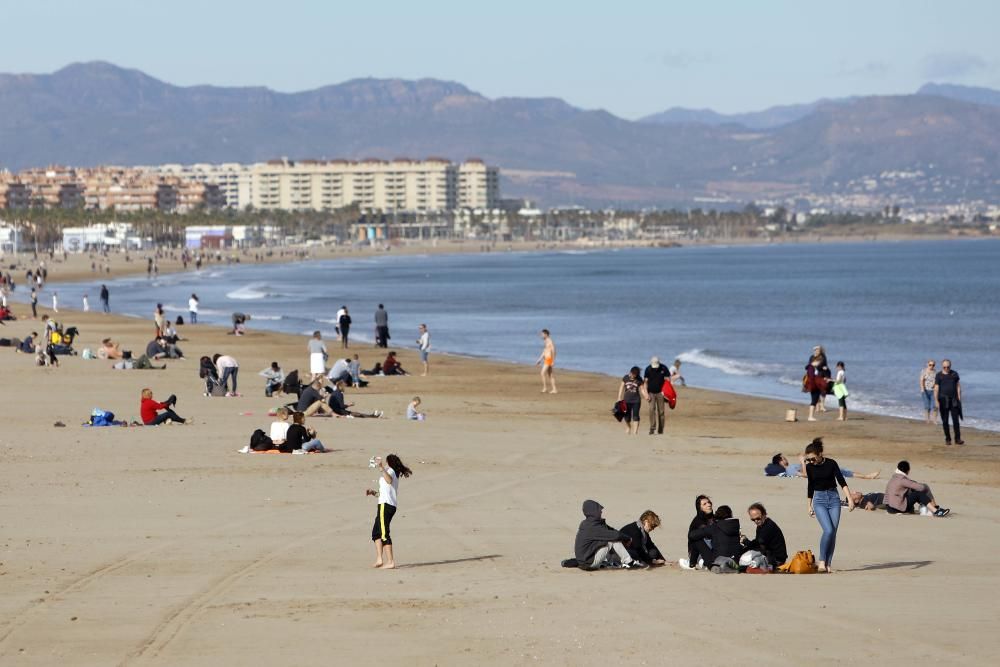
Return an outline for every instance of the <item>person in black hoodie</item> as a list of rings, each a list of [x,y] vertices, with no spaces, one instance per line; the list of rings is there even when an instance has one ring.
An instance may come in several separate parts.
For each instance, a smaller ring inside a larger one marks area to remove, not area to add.
[[[767,516],[766,508],[760,503],[754,503],[748,507],[748,515],[752,523],[756,524],[756,534],[754,540],[748,540],[743,543],[743,551],[753,550],[761,552],[767,559],[769,565],[776,567],[784,563],[788,557],[784,536],[779,526]]]
[[[590,499],[583,501],[582,510],[585,518],[579,526],[575,541],[575,558],[580,569],[593,570],[599,569],[612,550],[620,559],[624,570],[643,566],[633,560],[623,542],[623,534],[607,525],[602,517],[603,505]]]
[[[715,522],[693,531],[689,537],[711,540],[710,559],[703,556],[706,566],[712,566],[718,558],[729,558],[736,562],[743,550],[741,546],[739,520],[733,517],[732,509],[728,506],[724,505],[718,508],[715,513]]]
[[[623,527],[619,531],[623,537],[630,541],[626,547],[633,560],[652,566],[664,565],[667,561],[651,539],[650,533],[660,525],[661,521],[657,514],[651,510],[644,511],[638,520]]]
[[[713,561],[710,542],[701,537],[696,538],[692,536],[698,530],[714,522],[713,506],[710,498],[705,495],[698,495],[695,502],[696,514],[689,527],[688,536],[688,567],[693,568],[697,565],[700,556],[708,567]]]

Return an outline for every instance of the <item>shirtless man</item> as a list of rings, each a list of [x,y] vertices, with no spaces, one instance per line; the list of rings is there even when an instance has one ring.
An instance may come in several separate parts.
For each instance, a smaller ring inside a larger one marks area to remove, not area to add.
[[[541,365],[542,394],[548,392],[548,383],[551,382],[551,390],[549,393],[555,394],[557,391],[554,376],[554,363],[556,355],[556,349],[554,343],[551,338],[549,330],[543,329],[540,334],[544,344],[543,350],[540,356],[536,362],[536,366]]]

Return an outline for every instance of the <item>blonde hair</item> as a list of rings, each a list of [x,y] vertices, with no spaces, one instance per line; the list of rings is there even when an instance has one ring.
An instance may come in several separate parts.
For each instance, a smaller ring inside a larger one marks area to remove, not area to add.
[[[153,396],[153,391],[149,388],[143,388],[141,391],[141,397],[144,398],[150,398],[150,400]]]
[[[660,519],[656,513],[651,510],[647,510],[641,514],[640,518],[640,522],[644,522],[648,520],[650,523],[650,530],[659,527],[661,523]]]
[[[421,398],[418,396],[414,396],[411,402],[419,404],[420,402],[421,404]]]
[[[282,420],[286,420],[289,414],[288,409],[284,407],[280,407],[276,412],[276,416]]]

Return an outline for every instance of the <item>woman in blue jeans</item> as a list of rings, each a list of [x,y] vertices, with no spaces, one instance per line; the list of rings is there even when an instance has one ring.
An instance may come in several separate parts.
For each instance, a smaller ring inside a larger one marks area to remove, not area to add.
[[[849,511],[853,511],[854,507],[853,497],[839,466],[833,459],[825,458],[823,454],[823,443],[821,438],[816,438],[805,449],[806,474],[808,482],[809,514],[817,518],[823,532],[820,543],[820,556],[817,564],[820,572],[832,572],[832,560],[835,549],[841,511],[841,500],[837,484],[844,490],[847,500]]]

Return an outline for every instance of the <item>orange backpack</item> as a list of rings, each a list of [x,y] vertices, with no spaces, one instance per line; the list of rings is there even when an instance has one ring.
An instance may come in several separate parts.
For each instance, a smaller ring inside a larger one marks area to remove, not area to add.
[[[789,561],[779,567],[777,571],[794,574],[809,574],[818,573],[818,568],[813,553],[809,550],[797,552]]]

